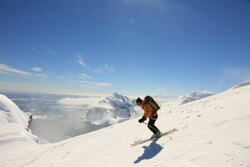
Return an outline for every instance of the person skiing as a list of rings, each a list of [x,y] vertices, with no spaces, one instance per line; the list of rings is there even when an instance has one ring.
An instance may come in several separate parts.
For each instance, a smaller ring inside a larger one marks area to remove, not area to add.
[[[136,100],[137,107],[138,106],[140,106],[144,111],[144,113],[141,119],[138,120],[139,123],[141,123],[148,119],[149,117],[149,121],[147,125],[147,126],[153,133],[152,137],[150,138],[156,138],[161,136],[161,132],[160,131],[155,125],[156,119],[157,121],[158,115],[157,110],[153,108],[150,104],[145,101],[146,97],[145,98],[143,101],[139,96]],[[148,95],[147,97],[149,97]]]

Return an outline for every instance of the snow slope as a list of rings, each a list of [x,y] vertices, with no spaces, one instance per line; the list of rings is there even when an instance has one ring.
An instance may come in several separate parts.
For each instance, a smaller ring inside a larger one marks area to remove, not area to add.
[[[14,123],[18,124],[23,127],[26,128],[27,128],[28,124],[29,116],[20,110],[16,104],[14,103],[4,95],[1,95],[0,93],[0,115],[0,123]]]
[[[248,84],[241,87],[235,88],[219,94],[211,96],[189,103],[169,108],[164,104],[159,112],[159,118],[157,122],[158,127],[163,131],[173,128],[178,128],[179,131],[169,136],[163,137],[157,140],[132,147],[129,145],[134,141],[143,138],[151,136],[151,133],[144,124],[139,124],[136,119],[129,120],[100,130],[66,140],[57,143],[40,145],[27,141],[14,141],[6,143],[0,143],[0,167],[66,167],[70,166],[79,167],[126,167],[130,166],[171,167],[237,167],[239,166],[250,167],[250,130],[250,85]]]
[[[20,141],[25,141],[33,143],[34,142],[38,142],[38,138],[27,131],[29,122],[28,124],[30,114],[26,113],[25,113],[19,109],[19,107],[4,95],[0,94],[0,147],[5,144],[8,143]]]

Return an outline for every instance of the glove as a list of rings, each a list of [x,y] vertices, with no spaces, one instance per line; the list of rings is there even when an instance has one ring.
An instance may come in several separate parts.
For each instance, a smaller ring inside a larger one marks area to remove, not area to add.
[[[138,122],[141,123],[143,122],[143,119],[139,119]]]
[[[143,117],[137,121],[140,123],[141,123],[145,121],[146,119],[147,118]]]

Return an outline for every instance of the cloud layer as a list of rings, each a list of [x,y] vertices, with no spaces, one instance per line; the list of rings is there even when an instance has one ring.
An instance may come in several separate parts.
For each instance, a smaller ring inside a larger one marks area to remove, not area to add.
[[[83,59],[81,55],[82,54],[76,54],[75,56],[78,64],[87,69],[91,71],[91,72],[98,73],[110,72],[114,72],[115,70],[115,68],[107,64],[105,64],[105,65],[94,68],[88,66]]]
[[[0,64],[0,73],[5,74],[15,74],[20,75],[31,76],[32,74],[31,73],[16,69],[3,64]]]
[[[44,69],[37,67],[33,67],[35,68],[31,68],[32,71],[36,72],[40,72]]]

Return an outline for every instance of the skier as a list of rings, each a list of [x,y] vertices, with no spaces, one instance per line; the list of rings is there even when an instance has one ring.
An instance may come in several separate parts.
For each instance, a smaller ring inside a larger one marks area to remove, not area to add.
[[[144,101],[146,100],[142,100],[139,96],[136,100],[137,107],[138,106],[139,106],[144,110],[144,114],[142,118],[137,121],[140,123],[144,122],[147,118],[149,118],[148,127],[153,133],[154,134],[150,137],[153,138],[160,137],[161,135],[161,133],[159,129],[154,125],[156,120],[157,120],[158,116],[157,110],[156,110],[148,103]]]

